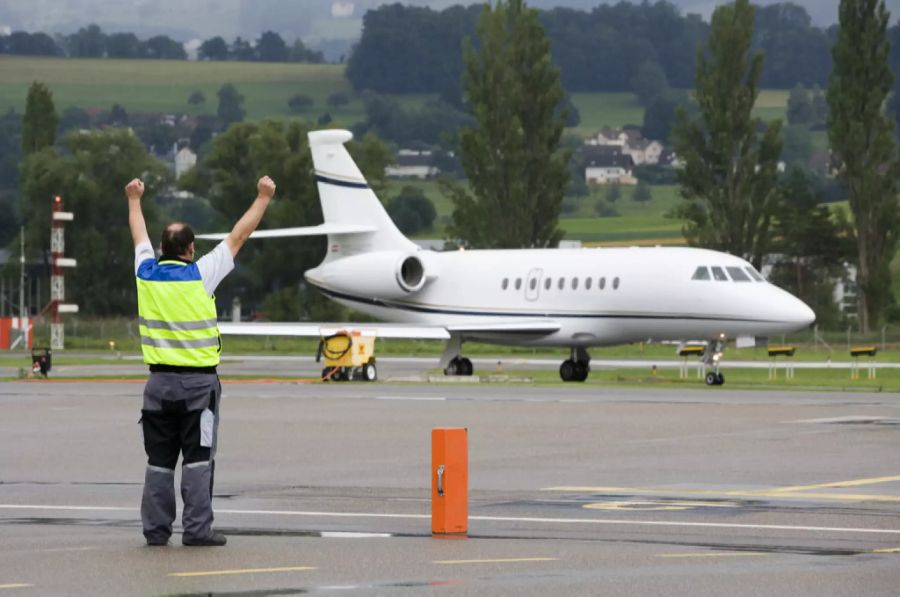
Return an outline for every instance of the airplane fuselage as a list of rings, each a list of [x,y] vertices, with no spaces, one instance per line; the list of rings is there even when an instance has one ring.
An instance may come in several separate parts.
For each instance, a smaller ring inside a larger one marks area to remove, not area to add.
[[[559,323],[559,330],[549,333],[466,332],[465,338],[495,343],[540,346],[601,346],[648,340],[673,340],[734,338],[740,336],[774,336],[800,329],[815,320],[812,311],[792,295],[761,279],[745,260],[724,253],[694,248],[631,248],[501,250],[436,252],[418,251],[427,279],[421,289],[409,293],[388,288],[385,292],[367,291],[364,276],[390,277],[388,270],[395,269],[396,255],[386,253],[383,264],[370,258],[365,270],[348,266],[354,256],[327,259],[320,266],[306,273],[307,280],[339,303],[382,320],[426,325],[483,324],[545,320]],[[698,273],[698,268],[706,268],[706,276]]]

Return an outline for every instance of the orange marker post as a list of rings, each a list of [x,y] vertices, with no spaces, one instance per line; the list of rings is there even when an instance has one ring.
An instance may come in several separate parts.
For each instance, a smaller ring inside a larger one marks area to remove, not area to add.
[[[468,484],[467,428],[433,428],[432,433],[432,532],[434,536],[466,536],[468,527],[468,504],[467,500]]]

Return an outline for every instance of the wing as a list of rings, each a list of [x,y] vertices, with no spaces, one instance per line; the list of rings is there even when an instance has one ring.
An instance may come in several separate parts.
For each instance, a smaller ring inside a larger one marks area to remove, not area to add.
[[[444,340],[449,339],[450,335],[446,328],[438,326],[417,326],[402,324],[361,323],[357,322],[337,323],[255,323],[222,323],[218,325],[220,333],[224,335],[251,335],[274,336],[315,337],[331,335],[339,331],[358,331],[364,334],[373,335],[379,338],[401,338],[434,339]]]
[[[326,223],[315,226],[262,230],[254,231],[249,238],[271,238],[326,235],[371,233],[377,230],[373,227],[359,225]],[[215,240],[222,240],[226,238],[229,233],[196,234],[196,239]]]
[[[447,340],[453,335],[480,334],[526,334],[545,335],[559,330],[560,326],[557,322],[542,320],[531,321],[527,320],[515,322],[459,324],[447,325],[422,325],[348,322],[342,323],[323,323],[319,322],[301,323],[265,323],[261,322],[245,323],[219,323],[219,332],[224,335],[290,336],[299,337],[319,337],[333,334],[342,330],[352,330],[382,338],[399,338]]]

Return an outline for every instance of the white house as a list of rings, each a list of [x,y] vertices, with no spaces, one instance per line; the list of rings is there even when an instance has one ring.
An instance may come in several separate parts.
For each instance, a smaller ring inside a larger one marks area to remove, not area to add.
[[[634,161],[635,165],[643,165],[641,164],[655,165],[659,163],[664,148],[660,142],[653,140],[641,139],[634,142],[630,141],[623,150],[630,155]]]
[[[439,173],[439,169],[433,164],[433,152],[426,150],[419,150],[401,149],[398,153],[396,163],[385,168],[385,176],[393,178],[409,178],[426,179],[435,176]]]
[[[584,147],[585,173],[585,180],[588,185],[624,184],[629,185],[637,185],[637,180],[633,175],[634,161],[631,155],[623,152],[621,147],[606,145],[589,145]]]
[[[174,167],[176,181],[185,173],[195,166],[197,161],[197,156],[189,147],[184,147],[176,153],[174,159]]]

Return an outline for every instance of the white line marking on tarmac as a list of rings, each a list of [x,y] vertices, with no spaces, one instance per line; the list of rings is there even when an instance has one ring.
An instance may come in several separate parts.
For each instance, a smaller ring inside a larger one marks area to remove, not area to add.
[[[446,401],[446,397],[426,397],[404,396],[379,396],[375,398],[376,400],[395,401]]]
[[[900,534],[900,529],[843,527],[823,527],[813,526],[691,522],[655,520],[651,521],[620,519],[526,517],[476,516],[470,516],[469,521],[502,522],[520,523],[524,522],[558,524],[659,526],[706,528],[800,531],[831,533],[886,534]],[[215,509],[218,514],[275,516],[402,519],[414,520],[431,519],[431,514],[400,514],[365,512],[331,512],[315,511]],[[62,506],[11,504],[0,504],[0,510],[52,510],[75,511],[110,511],[137,512],[139,508],[86,506]]]
[[[0,589],[7,589],[28,588],[35,586],[31,584],[19,583],[13,583],[11,584],[0,584]]]
[[[294,567],[263,568],[251,569],[242,569],[211,571],[174,573],[169,574],[170,577],[197,577],[226,575],[249,574],[265,573],[305,571],[317,570],[317,567],[301,566]]]
[[[435,561],[432,563],[445,565],[468,564],[495,563],[510,563],[533,562],[541,562],[558,561],[560,558],[548,557],[532,557],[528,558],[512,558],[490,559],[455,560],[441,560]]]
[[[394,536],[389,533],[377,533],[355,532],[346,532],[324,531],[319,534],[323,538],[388,538]]]

